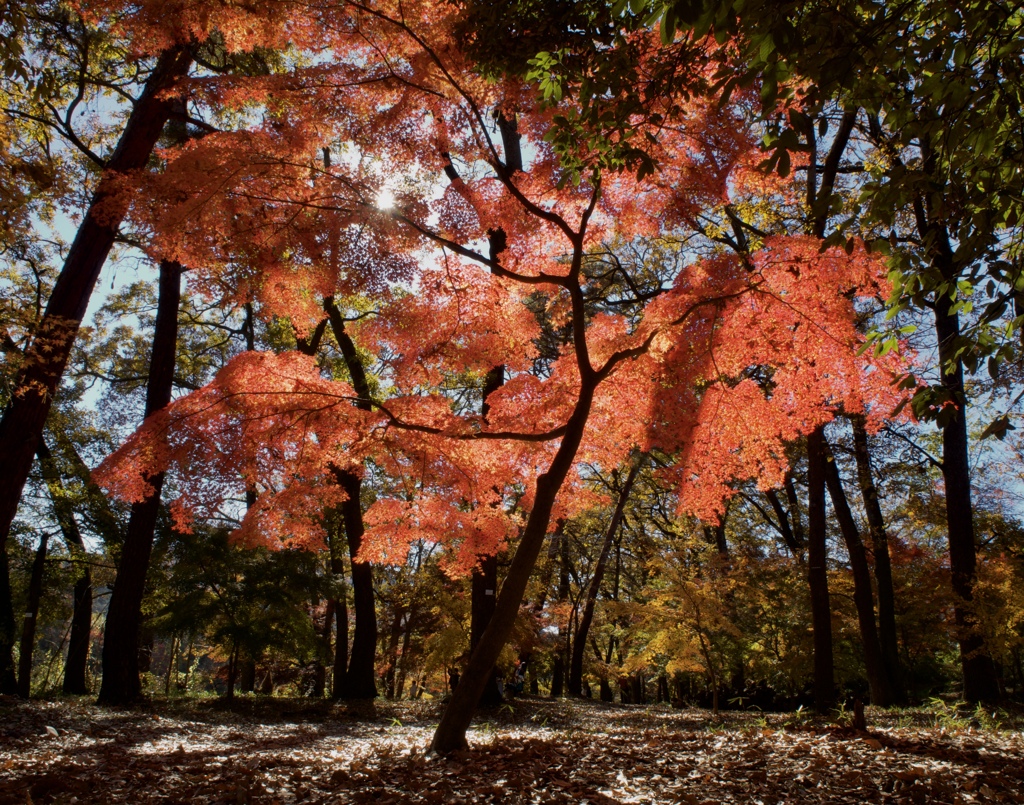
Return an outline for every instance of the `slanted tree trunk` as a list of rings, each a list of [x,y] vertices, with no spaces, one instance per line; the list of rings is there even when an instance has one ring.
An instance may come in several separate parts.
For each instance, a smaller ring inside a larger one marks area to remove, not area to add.
[[[548,470],[536,479],[534,502],[496,603],[495,612],[476,649],[472,654],[460,684],[453,693],[432,739],[431,750],[442,755],[467,747],[465,736],[489,673],[512,631],[525,590],[546,536],[555,499],[575,459],[592,406],[598,379],[592,375],[582,377],[576,404],[566,424],[564,434]],[[582,295],[577,286],[572,286],[574,322],[579,340],[583,338],[583,312]],[[578,245],[573,262],[576,267],[582,263],[582,253]]]
[[[142,604],[151,555],[164,475],[159,473],[147,478],[154,491],[144,500],[133,504],[116,577],[111,594],[104,637],[102,660],[103,674],[98,702],[107,705],[126,705],[141,699],[140,666],[140,635],[142,624]],[[177,320],[180,301],[180,281],[183,268],[179,263],[163,260],[160,267],[158,308],[147,389],[145,416],[149,417],[169,404],[172,392],[177,336]]]
[[[186,47],[175,47],[161,54],[112,154],[71,247],[14,385],[10,402],[0,422],[0,532],[0,692],[15,693],[12,652],[15,626],[11,598],[6,542],[52,402],[96,282],[128,205],[128,199],[116,192],[117,178],[127,172],[144,168],[175,103],[164,92],[188,73],[192,55]]]
[[[70,555],[79,568],[79,574],[73,589],[73,607],[62,688],[63,693],[81,695],[88,693],[86,676],[91,638],[93,592],[91,581],[91,570],[86,558],[85,546],[70,502],[64,493],[61,477],[45,439],[41,438],[37,450],[43,477],[49,491],[55,516]]]
[[[808,470],[808,580],[812,613],[814,658],[814,695],[815,707],[819,713],[829,712],[834,703],[834,674],[832,628],[827,573],[827,530],[825,506],[826,465],[823,426],[818,426],[807,438]]]
[[[854,601],[857,612],[872,705],[890,708],[895,702],[894,686],[888,675],[882,659],[882,652],[875,620],[874,605],[871,583],[871,575],[864,546],[845,493],[837,464],[830,448],[826,442],[826,483],[836,516],[849,556],[854,584]]]
[[[498,580],[496,555],[480,556],[478,564],[473,570],[471,585],[471,629],[470,652],[475,649],[492,617],[497,596]],[[500,112],[497,119],[506,154],[506,165],[512,173],[522,169],[522,164],[519,135],[515,118],[507,118]],[[490,411],[489,396],[504,385],[505,365],[492,367],[487,373],[482,391],[481,417],[486,422]],[[479,706],[495,706],[504,700],[498,684],[498,672],[495,666],[486,682],[479,702]],[[488,231],[489,258],[495,262],[507,244],[507,235],[502,229]]]
[[[582,695],[582,678],[584,653],[595,611],[597,598],[603,582],[608,559],[612,545],[623,517],[625,506],[644,458],[640,456],[634,459],[619,493],[613,513],[608,525],[590,583],[583,612],[574,635],[568,681],[568,694],[578,697]]]
[[[900,705],[905,704],[907,699],[899,653],[895,611],[895,599],[888,538],[876,488],[872,474],[868,438],[864,416],[853,416],[851,420],[854,438],[854,453],[857,467],[858,481],[870,531],[874,565],[874,573],[877,591],[879,638],[883,662],[889,679],[893,687],[894,703]]]
[[[21,697],[26,699],[30,698],[31,686],[32,658],[40,603],[42,595],[45,564],[49,535],[42,533],[32,565],[20,644],[18,692]]]

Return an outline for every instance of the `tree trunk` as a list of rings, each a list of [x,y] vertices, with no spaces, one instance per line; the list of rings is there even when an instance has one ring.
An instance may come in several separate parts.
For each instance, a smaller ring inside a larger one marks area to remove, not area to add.
[[[496,555],[479,556],[479,563],[473,570],[471,584],[471,627],[470,652],[475,649],[493,614],[497,595],[498,580]],[[481,417],[486,424],[490,410],[488,397],[503,386],[505,367],[501,364],[488,371],[482,389]],[[496,666],[491,672],[481,695],[479,706],[495,706],[503,703],[503,696],[498,684],[498,672]],[[489,255],[492,260],[496,260],[505,243],[505,233],[500,231],[489,233]],[[510,138],[519,144],[514,119],[511,124],[501,115],[499,121],[501,133],[507,144]]]
[[[238,644],[234,643],[229,657],[226,694],[227,701],[233,701],[235,692],[236,681],[238,672],[238,661],[239,651]]]
[[[339,698],[352,700],[373,699],[377,694],[374,669],[377,638],[377,628],[372,569],[370,563],[357,560],[364,530],[361,502],[362,478],[357,474],[347,470],[335,469],[335,476],[347,495],[347,499],[341,506],[342,517],[346,534],[352,568],[353,605],[355,612],[355,626],[348,667],[342,690],[335,689],[335,695]],[[356,407],[362,410],[371,410],[372,403],[365,371],[353,342],[345,329],[345,321],[333,298],[329,297],[323,301],[333,332],[344,359],[357,397]]]
[[[802,561],[804,554],[804,545],[797,540],[795,532],[791,526],[789,513],[782,504],[776,491],[770,490],[764,493],[778,519],[778,530],[784,542],[795,558]],[[796,520],[797,515],[792,519]]]
[[[5,457],[0,471],[0,691],[9,693],[8,684],[13,678],[13,658],[14,621],[11,601],[6,546],[9,532],[55,394],[93,290],[128,205],[128,199],[116,192],[116,179],[124,173],[144,168],[175,103],[163,93],[187,73],[192,60],[188,48],[176,47],[164,52],[159,58],[111,156],[70,249],[20,371],[13,385],[10,403],[0,422],[0,456]]]
[[[54,513],[66,545],[73,560],[79,564],[80,574],[73,587],[73,609],[62,689],[65,694],[83,695],[88,693],[87,682],[87,669],[91,638],[93,592],[91,581],[91,570],[86,561],[84,542],[74,515],[73,507],[65,494],[59,471],[45,440],[41,437],[37,450],[42,475],[50,494]]]
[[[571,624],[571,618],[567,618],[564,626],[560,624],[559,645],[553,660],[553,670],[550,694],[553,698],[561,697],[565,690],[566,652]],[[560,534],[560,540],[559,551],[560,559],[558,596],[557,600],[560,605],[568,600],[570,592],[570,551],[569,536],[562,530]]]
[[[614,695],[606,675],[600,679],[600,697],[601,701],[608,702],[614,701]],[[616,642],[616,638],[613,634],[609,639],[607,651],[604,658],[605,666],[610,667]]]
[[[334,699],[342,698],[345,688],[345,678],[348,666],[348,614],[347,603],[343,592],[341,597],[334,600],[335,638],[335,647],[331,696]],[[331,570],[336,579],[344,573],[342,557],[333,554],[337,547],[332,544]]]
[[[470,651],[475,650],[494,612],[497,590],[497,555],[492,555],[480,556],[479,565],[473,569],[471,583],[471,620]],[[495,706],[502,703],[503,697],[498,685],[497,670],[493,668],[482,692],[479,706]]]
[[[546,536],[556,496],[575,459],[592,406],[596,380],[584,376],[575,408],[567,423],[560,445],[547,471],[537,477],[534,503],[500,592],[492,618],[469,662],[459,687],[454,691],[432,739],[431,750],[442,755],[467,747],[465,736],[489,673],[512,631],[525,590]],[[578,295],[573,305],[581,312],[583,302]],[[583,313],[574,311],[574,320]]]
[[[803,516],[800,507],[800,499],[797,493],[792,475],[788,473],[784,479],[784,488],[789,506],[789,511],[793,536],[796,545],[801,546],[800,555],[803,556],[802,546],[806,545],[806,538],[804,530]]]
[[[393,701],[395,697],[399,647],[402,635],[403,617],[405,613],[404,607],[396,606],[389,635],[387,654],[388,665],[384,677],[384,694],[386,698]]]
[[[600,552],[589,587],[583,612],[574,635],[568,682],[568,694],[579,697],[582,692],[582,679],[584,652],[586,648],[589,631],[595,612],[597,598],[603,581],[608,559],[613,542],[623,517],[624,510],[637,475],[644,460],[642,456],[638,456],[634,460],[620,491],[611,519],[607,528]]]
[[[172,635],[170,644],[167,650],[167,664],[164,675],[164,695],[169,697],[172,687],[172,682],[178,649],[178,639],[177,635]]]
[[[31,686],[32,659],[39,608],[42,595],[46,553],[48,545],[48,535],[43,533],[32,565],[20,644],[18,694],[27,700],[30,696]]]
[[[956,630],[960,649],[964,688],[963,695],[968,702],[992,702],[1000,698],[997,674],[973,607],[977,560],[971,491],[963,366],[956,354],[960,320],[948,296],[941,296],[937,301],[935,312],[940,361],[943,368],[942,385],[953,401],[953,413],[942,426],[943,454],[943,471]]]
[[[826,484],[849,556],[854,584],[854,601],[856,606],[872,705],[889,707],[895,704],[894,686],[885,670],[875,617],[870,570],[865,549],[845,493],[837,464],[827,443],[823,446],[826,454]]]
[[[416,608],[415,603],[410,606],[403,624],[403,631],[400,652],[396,661],[397,669],[397,674],[395,696],[395,700],[401,700],[405,686],[407,673],[409,652]]]
[[[348,666],[339,698],[350,700],[374,699],[377,695],[375,672],[375,655],[378,636],[372,571],[370,563],[358,559],[364,528],[360,498],[362,479],[356,474],[336,469],[335,476],[349,497],[341,506],[352,569],[353,602],[355,614],[355,626]]]
[[[326,691],[326,679],[327,661],[331,654],[332,643],[331,638],[333,630],[334,612],[335,602],[329,599],[325,603],[324,615],[320,630],[320,650],[316,660],[314,672],[314,681],[312,692],[313,698],[323,698]]]
[[[255,658],[247,657],[239,661],[238,682],[239,690],[243,693],[254,693],[256,685],[256,676],[257,666]]]
[[[160,473],[147,478],[154,491],[143,501],[133,504],[116,577],[111,594],[104,637],[102,660],[103,675],[98,701],[107,705],[123,705],[133,703],[141,698],[139,657],[142,602],[152,549],[164,474]],[[179,263],[165,260],[161,262],[160,269],[158,309],[150,366],[145,415],[149,417],[166,406],[171,400],[177,336],[177,320],[180,301],[180,280],[183,268]]]
[[[834,703],[833,643],[827,573],[827,531],[825,507],[825,475],[824,426],[818,426],[807,438],[808,468],[808,580],[812,613],[814,656],[814,695],[815,707],[820,714],[830,710]]]
[[[7,538],[0,539],[0,695],[18,695],[18,687],[13,658],[13,649],[15,629],[15,616],[9,576],[9,558],[7,548]]]
[[[895,599],[888,538],[876,488],[871,471],[868,437],[863,416],[853,416],[851,420],[854,438],[854,451],[857,467],[858,481],[871,535],[875,578],[877,589],[879,636],[883,662],[892,685],[896,704],[906,704],[907,698],[899,654],[898,637],[895,614]]]

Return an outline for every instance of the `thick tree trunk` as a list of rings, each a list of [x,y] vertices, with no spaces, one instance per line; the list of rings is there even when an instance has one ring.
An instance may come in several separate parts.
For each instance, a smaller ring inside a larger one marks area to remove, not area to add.
[[[31,686],[32,659],[40,602],[42,597],[45,562],[48,544],[48,535],[44,533],[41,537],[32,565],[20,644],[18,692],[21,697],[26,699],[30,697]]]
[[[546,536],[556,496],[575,459],[592,405],[596,382],[583,379],[575,408],[567,423],[564,436],[548,470],[537,478],[535,500],[496,603],[495,612],[476,649],[472,654],[461,682],[453,693],[433,737],[431,750],[442,755],[467,747],[465,736],[490,671],[511,634],[525,590]]]
[[[959,331],[959,318],[947,296],[938,300],[935,311],[940,360],[943,368],[942,384],[952,400],[954,413],[942,427],[943,453],[943,470],[956,630],[960,649],[964,688],[963,695],[968,702],[992,702],[1001,698],[997,674],[973,606],[977,559],[973,516],[966,416],[966,400],[962,364],[956,354]]]
[[[863,416],[853,416],[851,420],[854,438],[854,453],[857,467],[858,481],[871,535],[875,579],[877,590],[879,636],[883,662],[892,685],[896,704],[905,704],[907,699],[899,653],[895,611],[895,599],[888,537],[871,469],[868,437]]]
[[[877,706],[889,707],[895,704],[894,686],[886,671],[876,625],[870,571],[864,546],[845,493],[838,467],[830,449],[826,443],[826,483],[840,529],[847,547],[854,583],[854,598],[863,648],[866,673],[868,678],[871,703]]]
[[[88,693],[87,680],[87,669],[91,638],[92,612],[92,597],[91,569],[87,563],[84,542],[74,515],[73,507],[65,494],[60,474],[45,439],[41,438],[37,450],[43,477],[49,491],[55,516],[69,552],[79,567],[79,576],[73,588],[73,608],[62,689],[65,694],[83,695]]]
[[[143,501],[133,504],[108,610],[102,657],[103,676],[98,701],[107,705],[129,704],[141,699],[140,666],[140,653],[141,608],[152,549],[164,475],[160,473],[147,479],[153,488],[153,493]],[[177,336],[177,320],[180,301],[180,281],[183,268],[179,263],[164,260],[160,267],[158,310],[150,365],[145,416],[149,417],[169,404],[172,392]]]
[[[812,615],[814,655],[814,682],[813,686],[815,707],[821,714],[829,711],[834,703],[834,676],[832,628],[827,573],[827,530],[825,506],[825,482],[826,466],[823,426],[819,426],[807,438],[808,470],[808,578]]]
[[[615,508],[608,526],[589,586],[584,609],[576,630],[573,640],[568,682],[568,694],[578,697],[582,695],[582,680],[584,655],[600,589],[603,582],[609,554],[624,513],[624,509],[643,461],[643,456],[634,459],[619,493]]]
[[[14,634],[6,549],[9,532],[55,394],[100,271],[106,259],[129,201],[116,195],[116,179],[120,174],[144,168],[175,103],[163,93],[187,73],[192,58],[187,48],[177,47],[165,52],[158,61],[110,159],[67,256],[14,386],[11,401],[0,422],[0,521],[0,691],[14,692],[6,689],[13,678],[12,650]]]

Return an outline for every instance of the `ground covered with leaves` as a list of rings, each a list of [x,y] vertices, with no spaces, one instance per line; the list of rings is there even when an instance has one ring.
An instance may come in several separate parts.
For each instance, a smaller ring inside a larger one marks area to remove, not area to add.
[[[446,759],[424,754],[441,709],[438,703],[382,703],[356,708],[283,699],[241,699],[229,706],[217,701],[169,701],[130,711],[105,710],[83,702],[25,702],[0,698],[0,802],[7,803],[370,803],[728,803],[923,803],[1024,802],[1024,734],[1021,716],[971,717],[944,707],[888,713],[868,711],[869,730],[862,733],[836,723],[784,714],[727,713],[715,718],[705,711],[525,698],[481,716],[470,735],[471,750]]]

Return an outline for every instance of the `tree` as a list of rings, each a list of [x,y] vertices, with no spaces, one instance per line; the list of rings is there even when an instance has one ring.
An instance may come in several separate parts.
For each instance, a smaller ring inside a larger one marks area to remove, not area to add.
[[[297,68],[269,94],[266,82],[207,83],[200,90],[228,105],[262,101],[269,114],[249,130],[211,134],[169,156],[165,172],[144,176],[131,214],[151,233],[154,247],[204,271],[209,283],[239,276],[238,293],[259,292],[267,315],[286,311],[298,329],[312,328],[322,316],[306,300],[316,292],[374,292],[388,301],[352,336],[385,360],[388,385],[361,407],[359,389],[321,376],[312,359],[298,354],[238,356],[213,383],[153,416],[103,469],[105,481],[131,500],[145,494],[144,477],[173,465],[183,478],[183,496],[172,505],[181,527],[218,503],[230,486],[253,482],[264,489],[242,525],[241,538],[315,544],[324,538],[320,512],[354,498],[328,480],[339,469],[362,475],[368,461],[400,482],[365,513],[367,527],[360,558],[402,557],[416,538],[442,543],[450,565],[467,569],[506,542],[515,548],[494,611],[436,733],[433,748],[443,753],[461,746],[481,690],[514,626],[527,584],[553,518],[565,511],[579,462],[608,468],[655,444],[677,459],[671,469],[687,507],[709,518],[720,510],[732,479],[760,475],[769,486],[783,483],[785,443],[829,420],[834,405],[882,417],[902,396],[889,385],[898,357],[857,358],[851,296],[877,293],[879,264],[862,250],[826,250],[811,236],[767,238],[746,256],[721,254],[707,238],[683,258],[670,280],[646,295],[623,283],[634,317],[588,312],[587,296],[605,282],[585,270],[589,253],[612,240],[627,242],[656,233],[701,233],[698,217],[732,193],[785,192],[748,168],[758,151],[742,110],[703,96],[657,108],[674,121],[658,140],[659,175],[614,173],[596,151],[582,153],[588,174],[566,171],[545,139],[554,114],[575,114],[576,100],[552,97],[554,111],[533,100],[532,88],[511,77],[495,84],[481,79],[451,41],[457,16],[432,10],[422,18],[384,4],[316,11],[322,30],[337,31],[337,62]],[[488,416],[462,412],[439,392],[447,378],[504,367],[511,379],[488,396]],[[532,372],[539,326],[525,301],[538,290],[548,294],[547,312],[572,334],[540,376]],[[507,153],[491,135],[491,110],[510,110],[537,153],[522,174],[510,171]],[[454,159],[474,170],[434,199],[423,191]],[[330,138],[354,156],[321,169],[321,143]],[[775,384],[770,394],[746,375],[751,366],[773,366]],[[487,255],[475,246],[500,228],[507,248]],[[398,274],[420,290],[416,295],[386,286]],[[516,498],[524,521],[507,518],[501,502]],[[388,188],[394,203],[381,209],[381,188]],[[644,53],[657,52],[657,39],[646,38]],[[409,75],[393,76],[396,63],[408,64]]]
[[[108,207],[114,195],[115,175],[144,167],[170,113],[172,103],[161,94],[185,75],[191,62],[189,50],[178,47],[160,55],[143,93],[127,122],[119,144],[106,164],[106,181],[100,182],[52,292],[31,344],[26,351],[21,371],[14,383],[15,391],[0,423],[0,449],[7,458],[0,483],[0,542],[6,542],[56,388],[64,371],[72,345],[100,271],[112,245],[125,205],[120,212]],[[10,663],[12,640],[9,626],[0,625],[0,663]],[[0,606],[9,607],[10,596],[6,562],[0,556]]]
[[[1024,94],[1019,68],[1023,17],[1019,8],[967,2],[951,13],[945,4],[928,2],[894,6],[838,2],[746,3],[738,16],[738,4],[728,1],[694,5],[671,2],[650,4],[668,35],[683,23],[702,33],[714,28],[718,37],[738,33],[748,58],[748,72],[725,79],[731,87],[758,76],[767,107],[795,92],[785,86],[792,75],[806,80],[799,103],[815,105],[831,99],[851,100],[867,110],[867,134],[874,149],[862,194],[867,221],[881,231],[880,249],[891,253],[894,310],[912,307],[933,311],[940,364],[938,381],[919,390],[914,403],[919,414],[937,422],[942,430],[950,559],[966,699],[973,701],[994,700],[999,694],[995,670],[972,610],[977,549],[969,470],[964,367],[973,372],[985,360],[993,374],[1015,353],[1020,276],[1019,237],[1021,175],[1015,166],[1024,147],[1015,112]],[[775,138],[773,164],[788,165],[792,136]],[[1004,433],[1009,420],[997,417],[987,433]],[[895,340],[889,335],[881,348],[891,348]],[[973,309],[979,315],[964,322]]]

